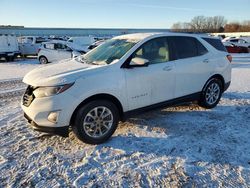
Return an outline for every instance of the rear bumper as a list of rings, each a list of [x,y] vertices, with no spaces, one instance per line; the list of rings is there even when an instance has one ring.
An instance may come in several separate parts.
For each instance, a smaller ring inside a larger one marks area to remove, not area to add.
[[[65,137],[68,137],[69,133],[69,126],[59,127],[50,127],[40,126],[35,123],[25,112],[24,115],[25,118],[34,130],[41,132],[49,133],[50,134],[57,135]]]
[[[231,81],[230,81],[226,83],[225,83],[224,87],[224,91],[226,91],[229,87],[231,83]]]

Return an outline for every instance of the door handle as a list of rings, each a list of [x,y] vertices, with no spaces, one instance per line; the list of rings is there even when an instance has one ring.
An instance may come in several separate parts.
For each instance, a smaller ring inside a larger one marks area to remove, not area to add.
[[[167,66],[162,69],[165,71],[170,71],[174,68],[171,66]]]
[[[209,59],[205,59],[204,58],[203,63],[209,63]]]

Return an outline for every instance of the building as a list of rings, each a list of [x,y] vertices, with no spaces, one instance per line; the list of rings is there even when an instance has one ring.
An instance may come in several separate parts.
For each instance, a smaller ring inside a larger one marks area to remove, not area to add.
[[[0,34],[14,34],[18,36],[52,36],[50,35],[59,36],[87,36],[91,35],[99,37],[112,36],[120,35],[125,34],[143,32],[166,32],[170,30],[166,29],[119,29],[113,28],[115,29],[109,28],[105,29],[91,28],[45,28],[27,27],[17,26],[19,27],[11,26],[0,26]]]

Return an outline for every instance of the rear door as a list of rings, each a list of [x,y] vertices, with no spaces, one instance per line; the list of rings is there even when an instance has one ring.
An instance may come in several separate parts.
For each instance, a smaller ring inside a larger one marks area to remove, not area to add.
[[[201,42],[194,37],[184,36],[176,36],[174,37],[169,37],[170,42],[171,46],[174,50],[175,54],[175,71],[176,77],[175,96],[176,98],[187,95],[195,93],[201,91],[204,85],[212,73],[213,69],[212,64],[211,66],[208,50],[203,46]]]

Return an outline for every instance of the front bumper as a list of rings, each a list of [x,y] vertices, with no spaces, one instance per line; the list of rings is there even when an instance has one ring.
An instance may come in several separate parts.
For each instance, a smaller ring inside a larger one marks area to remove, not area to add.
[[[63,136],[67,136],[68,134],[70,123],[71,118],[74,111],[78,105],[78,101],[76,97],[72,96],[68,90],[62,93],[54,96],[41,98],[34,98],[26,103],[27,101],[24,100],[25,94],[22,100],[21,105],[25,115],[25,117],[35,130]],[[50,118],[51,112],[56,112],[57,114],[55,118]]]
[[[64,137],[68,137],[69,133],[69,126],[59,127],[46,127],[37,125],[25,112],[24,115],[25,118],[34,130],[47,133],[52,134],[59,135]]]

